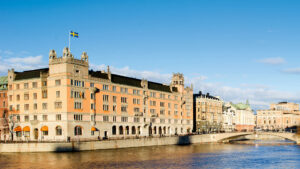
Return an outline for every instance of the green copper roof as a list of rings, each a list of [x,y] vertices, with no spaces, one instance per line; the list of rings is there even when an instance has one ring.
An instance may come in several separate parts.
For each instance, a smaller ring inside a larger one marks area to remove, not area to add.
[[[7,86],[8,82],[7,76],[3,76],[1,77],[0,78],[0,90],[7,90]]]
[[[250,110],[251,108],[249,104],[240,103],[236,104],[235,104],[231,103],[232,106],[239,110],[245,110],[249,108]]]

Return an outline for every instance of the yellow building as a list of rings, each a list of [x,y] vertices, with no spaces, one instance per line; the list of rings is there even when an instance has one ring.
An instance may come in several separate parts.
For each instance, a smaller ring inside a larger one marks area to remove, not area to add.
[[[76,59],[70,52],[68,48],[64,48],[62,57],[57,57],[55,51],[51,50],[49,54],[49,68],[21,72],[17,72],[13,69],[8,71],[8,92],[9,112],[11,116],[10,125],[15,131],[14,139],[43,140],[66,140],[107,138],[130,137],[156,135],[163,135],[186,134],[191,132],[193,116],[192,117],[193,92],[192,87],[184,87],[184,78],[182,74],[174,74],[170,85],[166,85],[158,83],[112,74],[108,67],[107,71],[93,71],[89,69],[88,55],[84,52],[80,59]]]
[[[215,97],[208,94],[210,93],[204,94],[200,91],[199,94],[194,94],[194,131],[198,133],[202,133],[219,132],[222,130],[222,110],[223,102],[219,97]]]
[[[266,110],[257,110],[257,127],[263,130],[280,131],[284,130],[288,128],[298,126],[300,123],[300,117],[299,104],[286,102],[279,102],[281,103],[274,104],[274,103],[270,105],[270,109]]]

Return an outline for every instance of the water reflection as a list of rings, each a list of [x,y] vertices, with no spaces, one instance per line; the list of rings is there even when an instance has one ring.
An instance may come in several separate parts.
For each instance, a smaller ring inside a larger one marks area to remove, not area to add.
[[[296,145],[272,145],[267,146],[256,144],[251,145],[231,144],[193,144],[195,145],[181,146],[162,146],[152,147],[134,148],[114,150],[106,150],[70,153],[10,153],[0,154],[0,167],[3,168],[83,168],[300,168],[300,148]]]

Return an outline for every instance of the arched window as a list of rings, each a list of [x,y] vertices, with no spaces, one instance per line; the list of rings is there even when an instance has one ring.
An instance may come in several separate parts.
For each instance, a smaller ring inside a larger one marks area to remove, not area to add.
[[[132,126],[132,135],[136,134],[136,130],[135,126]]]
[[[113,126],[112,129],[112,135],[116,135],[116,126]]]
[[[57,136],[61,136],[62,134],[62,130],[61,126],[57,126],[56,129],[56,134]]]
[[[74,129],[74,134],[75,136],[80,135],[82,135],[82,128],[80,126],[76,126]]]

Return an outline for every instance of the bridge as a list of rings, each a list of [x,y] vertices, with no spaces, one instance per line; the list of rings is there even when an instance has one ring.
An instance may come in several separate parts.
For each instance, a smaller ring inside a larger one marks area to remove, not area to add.
[[[282,138],[290,140],[295,142],[298,144],[300,144],[300,136],[299,136],[294,133],[290,133],[282,132],[283,133],[277,132],[237,132],[235,133],[221,133],[211,134],[195,135],[191,137],[191,143],[210,142],[228,142],[228,141],[236,139],[243,136],[247,136],[252,135],[256,136],[261,135],[267,136],[268,135]]]

